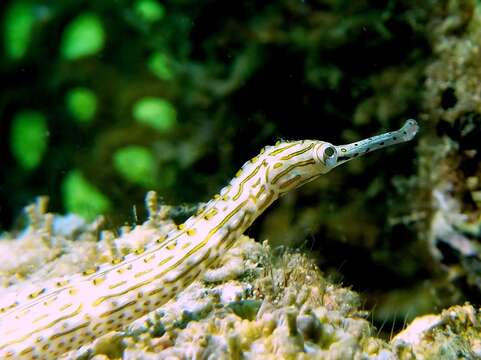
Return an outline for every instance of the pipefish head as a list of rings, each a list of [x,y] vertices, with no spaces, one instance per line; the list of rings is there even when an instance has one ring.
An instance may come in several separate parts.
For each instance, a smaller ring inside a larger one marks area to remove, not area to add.
[[[349,144],[336,146],[327,142],[319,141],[314,150],[314,157],[318,166],[320,174],[325,174],[337,166],[346,162],[352,159],[382,148],[412,140],[418,131],[419,127],[417,123],[414,119],[408,119],[405,123],[399,130],[378,135]]]

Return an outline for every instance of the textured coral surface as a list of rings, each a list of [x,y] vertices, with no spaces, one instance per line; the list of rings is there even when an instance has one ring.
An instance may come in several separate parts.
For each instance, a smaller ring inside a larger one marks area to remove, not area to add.
[[[227,359],[399,359],[473,358],[481,355],[480,328],[481,314],[470,305],[452,307],[437,315],[424,316],[416,319],[399,334],[391,333],[391,339],[383,339],[369,319],[369,312],[362,309],[359,295],[339,284],[333,284],[324,277],[312,259],[302,252],[284,251],[275,253],[266,242],[262,244],[243,235],[217,265],[159,309],[139,319],[120,331],[110,333],[76,351],[68,352],[63,358],[86,359],[192,359],[204,358]],[[108,231],[102,233],[101,240],[96,242],[99,222],[87,223],[73,216],[63,217],[46,213],[45,198],[28,208],[31,224],[21,234],[6,234],[2,242],[0,278],[4,286],[0,293],[0,306],[14,296],[34,291],[39,285],[67,277],[148,244],[173,227],[173,223],[166,217],[166,207],[157,208],[152,192],[149,196],[150,216],[146,222],[133,228],[124,228],[118,238]]]

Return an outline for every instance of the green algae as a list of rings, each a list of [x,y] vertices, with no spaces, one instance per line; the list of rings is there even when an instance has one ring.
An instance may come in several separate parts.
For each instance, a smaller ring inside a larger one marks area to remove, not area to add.
[[[243,319],[254,320],[258,312],[262,302],[257,300],[243,300],[241,301],[231,302],[228,306],[236,315]]]
[[[167,55],[159,51],[154,53],[149,57],[148,62],[148,67],[159,79],[164,80],[171,80],[173,77],[173,71],[171,68],[169,59]]]
[[[130,146],[119,149],[113,154],[113,163],[115,168],[121,175],[124,178],[128,181],[138,184],[147,188],[154,186],[156,182],[156,171],[155,173],[156,165],[155,158],[149,149],[139,146]]]
[[[97,108],[97,98],[94,92],[87,88],[81,87],[77,87],[68,91],[66,98],[66,102],[68,109],[72,115],[74,119],[80,123],[88,123],[92,121],[96,112]]]
[[[62,38],[60,50],[63,57],[68,60],[73,60],[87,56],[94,55],[102,50],[104,46],[106,37],[101,18],[97,15],[93,13],[84,13],[79,15],[69,23],[64,32]]]
[[[27,1],[19,1],[15,2],[11,2],[7,7],[4,20],[4,46],[6,55],[11,59],[16,60],[22,58],[27,51],[31,40],[33,27],[35,23],[34,9],[31,2]]]
[[[48,136],[49,136],[46,118],[42,113],[33,111],[24,111],[19,113],[14,117],[10,134],[10,147],[12,154],[16,160],[24,169],[31,170],[39,166],[41,162],[48,145]]]
[[[107,196],[105,195],[85,178],[79,170],[71,170],[65,177],[62,184],[62,192],[64,205],[67,211],[78,214],[88,220],[91,220],[97,216],[106,212],[110,209],[111,203]]]
[[[135,12],[142,18],[146,21],[151,23],[156,22],[162,19],[165,15],[165,9],[163,5],[159,1],[155,0],[137,0],[134,5]]]
[[[135,103],[132,111],[134,119],[140,123],[145,124],[160,132],[165,132],[172,129],[176,125],[177,114],[176,110],[170,102],[164,99],[151,97],[146,97],[139,100]]]

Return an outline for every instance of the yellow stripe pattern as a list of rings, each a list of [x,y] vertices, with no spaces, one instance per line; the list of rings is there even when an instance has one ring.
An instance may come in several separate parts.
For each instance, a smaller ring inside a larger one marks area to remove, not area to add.
[[[134,253],[66,279],[60,279],[54,288],[43,287],[24,298],[20,298],[0,310],[0,358],[31,359],[54,359],[69,349],[75,349],[110,331],[126,326],[135,319],[159,307],[191,283],[211,264],[234,244],[236,240],[257,217],[284,191],[299,183],[317,176],[319,172],[318,164],[314,156],[314,150],[323,143],[316,141],[296,141],[292,142],[281,142],[273,147],[268,147],[241,168],[233,180],[200,211],[177,228],[148,247],[139,249]]]

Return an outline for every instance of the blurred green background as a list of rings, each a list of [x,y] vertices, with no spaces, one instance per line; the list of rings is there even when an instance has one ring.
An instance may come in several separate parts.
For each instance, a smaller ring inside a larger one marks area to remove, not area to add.
[[[11,0],[1,2],[0,93],[0,165],[0,229],[7,230],[20,222],[22,209],[39,195],[49,195],[51,212],[74,212],[90,220],[105,213],[110,227],[143,221],[143,201],[146,190],[155,189],[167,205],[204,202],[224,185],[244,162],[258,153],[259,149],[280,139],[322,139],[336,144],[350,142],[390,129],[397,129],[406,118],[418,115],[425,66],[431,54],[426,28],[434,3],[405,0],[321,0],[237,1],[149,0],[59,1]],[[260,240],[267,238],[275,245],[302,246],[317,256],[323,268],[342,273],[346,280],[363,290],[403,285],[424,274],[423,266],[405,254],[415,252],[412,229],[395,220],[409,215],[408,194],[415,171],[415,143],[411,143],[357,160],[286,197],[266,213],[248,233]],[[392,260],[403,256],[402,263]]]

